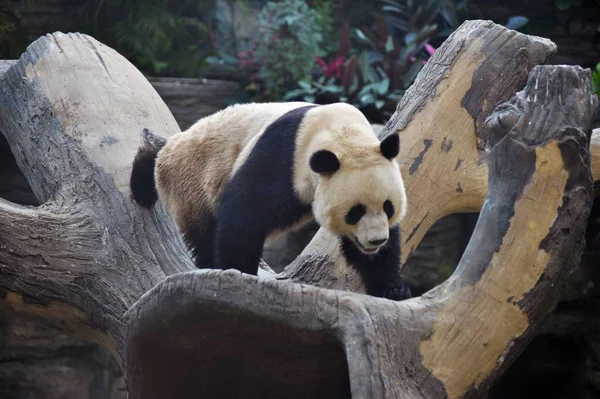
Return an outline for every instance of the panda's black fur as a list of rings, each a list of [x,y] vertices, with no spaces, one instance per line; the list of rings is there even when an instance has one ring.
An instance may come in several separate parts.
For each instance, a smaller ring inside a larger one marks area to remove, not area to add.
[[[232,178],[223,191],[216,214],[215,251],[215,268],[222,269],[234,267],[247,274],[256,274],[265,239],[270,232],[279,229],[284,229],[299,222],[303,216],[310,214],[311,206],[300,203],[293,189],[293,163],[295,147],[296,133],[304,115],[311,106],[291,110],[268,126],[247,159]]]
[[[373,296],[394,299],[403,299],[412,297],[409,287],[405,286],[400,276],[399,261],[401,254],[399,227],[395,226],[390,229],[390,236],[388,242],[377,254],[371,255],[363,254],[347,237],[341,237],[341,248],[347,262],[358,271],[366,287],[367,293]]]
[[[214,214],[203,212],[201,224],[187,219],[180,227],[185,241],[191,250],[197,267],[223,269],[235,268],[245,273],[256,275],[264,243],[268,235],[275,230],[285,230],[311,215],[311,204],[301,201],[294,191],[294,168],[297,134],[307,112],[317,106],[303,105],[285,112],[266,127],[247,157],[222,188]],[[400,246],[399,227],[395,225],[389,229],[389,240],[373,255],[364,254],[348,237],[339,237],[341,249],[348,263],[357,269],[367,289],[367,294],[397,300],[408,298],[412,295],[400,277]],[[154,147],[141,147],[134,160],[130,184],[133,198],[143,207],[150,207],[157,200],[155,176],[148,172],[155,169],[156,158],[165,143]],[[336,156],[327,149],[314,153],[310,160],[312,170],[323,175],[335,173],[340,166]],[[394,158],[398,152],[397,134],[381,143],[381,153],[388,159]]]

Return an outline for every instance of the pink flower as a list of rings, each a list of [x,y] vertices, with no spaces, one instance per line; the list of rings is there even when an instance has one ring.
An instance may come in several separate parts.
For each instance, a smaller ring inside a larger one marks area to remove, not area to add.
[[[435,52],[436,50],[433,46],[428,43],[426,43],[425,46],[426,51],[432,56]]]
[[[248,66],[246,67],[252,68],[254,65],[252,52],[243,51],[239,51],[238,54],[238,58],[239,66],[243,68],[243,67]]]
[[[327,63],[321,58],[316,58],[316,62],[318,63],[322,70],[325,76],[330,77],[334,76],[341,77],[341,67],[344,62],[344,56],[337,56],[334,61]]]

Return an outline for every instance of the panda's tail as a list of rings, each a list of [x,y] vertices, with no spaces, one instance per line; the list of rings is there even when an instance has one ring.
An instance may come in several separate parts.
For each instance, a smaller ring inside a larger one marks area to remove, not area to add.
[[[142,139],[142,143],[134,159],[130,180],[130,187],[133,198],[139,205],[144,207],[149,208],[158,200],[158,194],[155,186],[154,171],[156,158],[158,153],[166,144],[166,139],[155,134],[148,129],[144,128],[141,134]]]

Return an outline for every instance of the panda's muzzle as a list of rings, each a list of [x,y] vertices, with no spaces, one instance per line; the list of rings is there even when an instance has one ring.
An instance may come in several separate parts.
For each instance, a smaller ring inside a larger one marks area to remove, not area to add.
[[[384,244],[387,240],[386,238],[382,239],[374,240],[369,240],[369,243],[375,246],[380,246]]]
[[[370,244],[373,244],[376,246],[372,247],[368,247],[364,246],[356,236],[352,236],[352,240],[359,250],[363,253],[369,255],[376,254],[387,241],[387,239],[384,239],[369,241]],[[374,244],[374,241],[375,242],[379,244]]]

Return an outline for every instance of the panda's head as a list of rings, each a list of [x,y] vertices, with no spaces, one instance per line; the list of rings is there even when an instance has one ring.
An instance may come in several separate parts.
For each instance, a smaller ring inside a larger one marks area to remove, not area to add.
[[[317,177],[313,207],[313,214],[319,224],[338,236],[344,236],[351,240],[362,253],[374,254],[387,244],[389,237],[389,229],[404,217],[406,206],[405,190],[398,163],[395,159],[399,151],[399,138],[397,134],[391,134],[380,143],[364,146],[341,159],[332,151],[324,149],[313,152],[309,159],[310,167]]]

